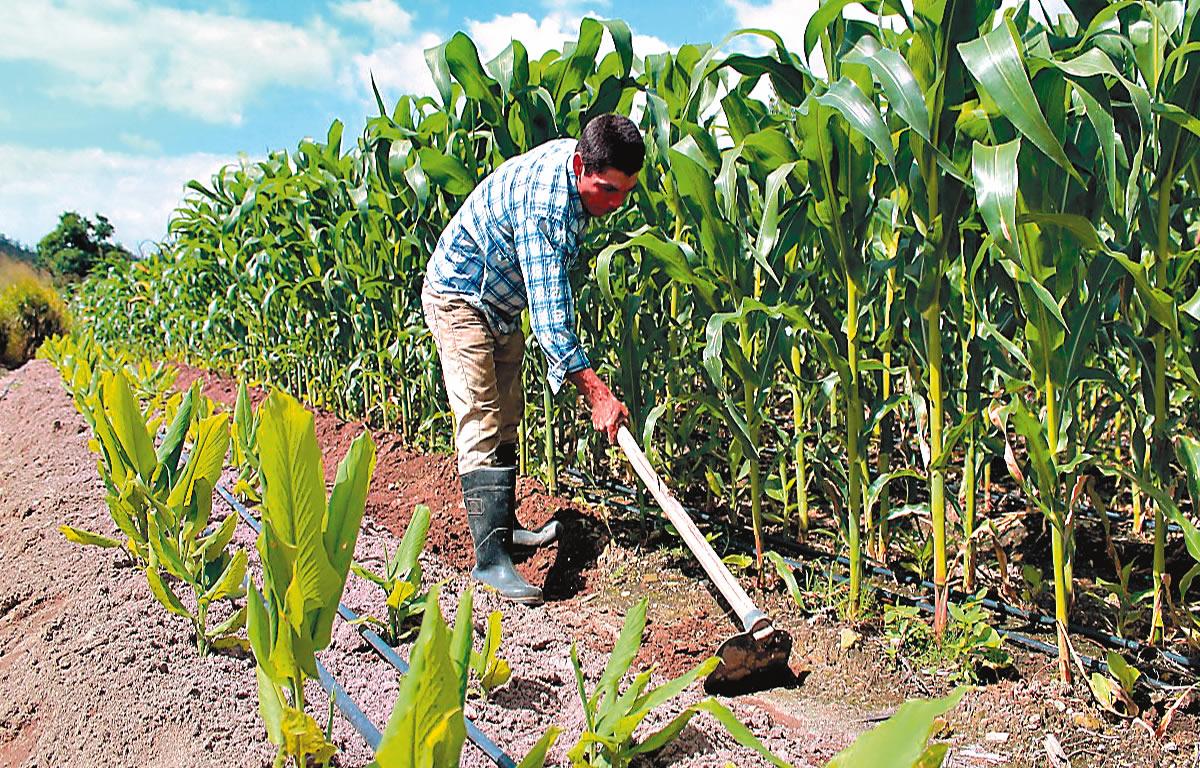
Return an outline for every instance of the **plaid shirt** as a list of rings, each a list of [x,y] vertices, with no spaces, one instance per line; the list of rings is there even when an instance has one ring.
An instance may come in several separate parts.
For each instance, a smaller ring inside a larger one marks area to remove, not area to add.
[[[520,312],[528,305],[532,330],[547,359],[549,385],[557,394],[567,374],[591,367],[574,329],[574,301],[567,274],[578,253],[580,237],[586,219],[571,162],[577,143],[573,138],[548,141],[524,154],[504,162],[472,191],[442,234],[427,267],[425,282],[435,294],[457,294],[481,311],[494,330],[505,334],[516,330]]]

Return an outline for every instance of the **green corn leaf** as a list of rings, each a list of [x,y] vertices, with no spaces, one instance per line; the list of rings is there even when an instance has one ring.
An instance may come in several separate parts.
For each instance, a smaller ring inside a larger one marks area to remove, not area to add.
[[[473,175],[456,157],[444,154],[435,148],[423,147],[417,150],[423,172],[432,184],[454,196],[466,196],[474,188],[476,181]]]
[[[791,567],[785,562],[780,554],[772,550],[766,552],[764,556],[770,561],[777,573],[783,581],[789,595],[797,606],[803,605],[803,597]]]
[[[852,128],[867,138],[880,154],[889,167],[895,167],[895,150],[892,144],[890,134],[877,108],[866,97],[855,83],[847,77],[842,77],[830,86],[824,94],[816,97],[817,102],[838,112]]]
[[[875,38],[868,35],[859,39],[853,49],[843,57],[844,61],[863,65],[868,67],[887,95],[889,108],[928,143],[931,135],[931,121],[921,88],[908,64],[898,52],[881,46]]]
[[[84,530],[75,528],[67,525],[59,525],[59,532],[68,540],[77,544],[89,546],[95,546],[103,548],[118,548],[122,546],[121,542],[111,538]]]
[[[1176,449],[1176,454],[1184,471],[1184,476],[1191,500],[1193,510],[1200,510],[1200,441],[1189,435],[1182,435],[1177,436]]]
[[[162,579],[156,568],[146,568],[146,575],[152,595],[170,612],[188,619],[193,618],[191,614],[171,589]]]
[[[1173,298],[1164,291],[1151,286],[1145,265],[1132,260],[1124,254],[1110,248],[1104,244],[1091,221],[1077,214],[1023,214],[1018,221],[1022,223],[1029,222],[1063,228],[1072,234],[1085,248],[1103,253],[1123,267],[1133,279],[1139,297],[1152,317],[1174,333],[1178,335],[1178,319]]]
[[[974,141],[972,151],[972,173],[978,206],[982,217],[993,239],[1009,257],[1020,263],[1021,259],[1017,235],[1016,201],[1019,184],[1017,159],[1020,151],[1021,142],[1018,138],[1001,145],[987,146]]]
[[[926,745],[936,728],[937,719],[956,706],[966,692],[966,688],[958,688],[948,696],[941,699],[908,701],[901,705],[894,715],[886,721],[860,736],[850,747],[840,752],[827,764],[825,768],[856,768],[869,765],[875,768],[910,768],[918,764],[926,750]]]
[[[1012,415],[1014,429],[1025,439],[1030,462],[1033,466],[1037,486],[1041,500],[1048,501],[1056,498],[1059,493],[1058,471],[1050,451],[1046,431],[1046,425],[1027,410],[1023,402],[1018,399],[1014,401],[1015,405]],[[1061,519],[1052,521],[1056,524],[1061,524]]]
[[[1083,184],[1041,111],[1029,80],[1011,21],[1002,24],[976,40],[959,44],[957,48],[967,68],[1008,120],[1037,147],[1076,180]]]
[[[487,70],[496,80],[500,85],[503,98],[507,102],[512,94],[524,87],[529,81],[529,63],[528,54],[524,45],[517,40],[513,40],[502,52],[487,65]]]
[[[492,87],[499,85],[488,76],[480,61],[475,44],[463,32],[456,32],[445,45],[444,56],[449,72],[462,87],[466,98],[489,105],[494,116],[500,114],[499,106],[492,91]]]

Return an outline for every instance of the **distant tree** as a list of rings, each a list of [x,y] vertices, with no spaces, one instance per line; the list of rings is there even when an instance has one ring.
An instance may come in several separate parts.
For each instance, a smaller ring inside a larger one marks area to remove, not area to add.
[[[38,264],[60,280],[70,280],[84,278],[97,265],[110,256],[130,257],[129,252],[119,245],[110,241],[114,229],[105,215],[97,214],[94,222],[75,212],[69,211],[61,214],[58,226],[41,240],[37,245]]]
[[[8,257],[13,260],[32,264],[36,263],[37,257],[37,252],[16,240],[0,234],[0,256]]]

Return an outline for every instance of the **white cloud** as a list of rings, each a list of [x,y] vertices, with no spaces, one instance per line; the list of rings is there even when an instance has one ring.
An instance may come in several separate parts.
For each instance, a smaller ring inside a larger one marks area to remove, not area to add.
[[[36,61],[66,75],[54,88],[58,93],[89,103],[125,108],[158,107],[220,123],[240,123],[244,109],[256,94],[266,88],[291,85],[310,88],[335,83],[336,64],[342,57],[343,44],[337,32],[318,20],[303,27],[283,22],[151,6],[140,0],[29,0],[5,4],[0,14],[0,59]]]
[[[370,78],[372,74],[388,108],[392,107],[398,97],[405,94],[436,95],[436,90],[424,56],[424,50],[446,41],[444,36],[427,32],[352,58],[354,82],[346,82],[346,86],[360,91],[370,113],[375,113],[374,100],[370,90]],[[494,17],[489,21],[467,20],[465,31],[476,45],[482,62],[486,63],[504,50],[512,40],[519,40],[526,48],[531,58],[537,58],[551,49],[561,49],[565,43],[576,40],[582,15],[577,17],[553,12],[539,20],[526,13],[517,13]],[[634,53],[640,56],[670,50],[668,44],[655,36],[633,34]],[[599,52],[599,59],[614,49],[611,41],[606,33]]]
[[[0,187],[0,232],[26,243],[35,243],[57,225],[59,214],[65,210],[74,210],[88,217],[100,213],[109,218],[115,229],[115,238],[134,251],[144,240],[159,240],[165,237],[168,217],[182,199],[186,182],[192,179],[206,181],[223,165],[236,160],[230,157],[199,153],[170,157],[156,157],[97,149],[61,150],[34,149],[10,144],[0,144],[0,178],[7,180]]]
[[[130,149],[140,154],[159,154],[162,150],[161,144],[157,141],[148,138],[139,134],[128,132],[121,132],[118,137],[121,142]]]
[[[526,48],[531,58],[537,58],[551,49],[561,50],[565,43],[577,40],[582,15],[573,15],[569,3],[563,3],[565,10],[552,12],[538,20],[526,13],[521,12],[495,17],[488,21],[472,20],[468,22],[466,31],[480,51],[480,58],[485,62],[502,52],[512,40],[519,40]],[[655,36],[635,34],[633,38],[634,53],[639,56],[669,50],[670,45]],[[609,36],[605,33],[599,52],[599,59],[614,49]]]
[[[424,56],[424,50],[442,42],[441,36],[430,33],[426,33],[417,38],[403,41],[363,54],[354,55],[352,62],[356,82],[348,86],[361,91],[363,101],[371,105],[370,113],[374,114],[374,98],[370,86],[372,74],[389,111],[401,95],[435,95],[436,90]]]
[[[337,15],[370,28],[376,39],[390,39],[407,37],[411,32],[413,16],[392,0],[349,0],[332,5],[332,10]]]

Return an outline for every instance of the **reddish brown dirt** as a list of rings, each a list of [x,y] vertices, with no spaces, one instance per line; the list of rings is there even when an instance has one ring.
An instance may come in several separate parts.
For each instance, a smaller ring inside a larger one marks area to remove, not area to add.
[[[179,622],[156,606],[138,575],[110,551],[85,550],[69,545],[53,530],[61,521],[111,534],[84,428],[47,364],[35,363],[0,379],[0,555],[8,566],[0,576],[0,766],[267,765],[271,756],[255,711],[252,659],[231,657],[197,659]],[[577,644],[585,677],[594,682],[605,664],[629,606],[642,597],[650,599],[646,637],[638,664],[656,664],[659,681],[699,664],[736,627],[719,610],[706,584],[668,538],[638,536],[595,510],[547,494],[535,481],[521,483],[522,517],[532,526],[554,515],[576,526],[571,538],[584,543],[567,551],[554,547],[520,565],[533,578],[544,578],[551,601],[538,608],[507,605],[492,593],[476,593],[477,618],[494,608],[504,613],[503,653],[513,664],[514,679],[487,701],[469,702],[470,716],[518,757],[550,722],[565,727],[564,744],[555,747],[554,764],[563,766],[565,751],[583,726],[566,651]],[[1180,768],[1197,765],[1197,719],[1188,708],[1180,711],[1163,738],[1099,710],[1081,680],[1070,689],[1054,682],[1054,663],[1046,658],[1018,653],[1013,676],[969,693],[939,737],[952,743],[946,766],[1046,766],[1045,737],[1055,735],[1076,766]],[[909,697],[939,695],[949,688],[940,671],[898,666],[887,659],[887,641],[877,627],[858,625],[860,640],[844,648],[841,624],[825,613],[802,615],[777,590],[753,596],[796,639],[792,665],[807,670],[802,686],[724,700],[772,749],[797,765],[819,766],[875,719]],[[444,581],[443,610],[470,584],[464,573],[470,562],[452,459],[406,451],[392,435],[376,433],[380,458],[357,558],[365,562],[404,529],[414,503],[428,503],[439,518],[425,556],[429,581]],[[380,724],[394,699],[395,678],[371,662],[353,631],[343,625],[323,657]],[[734,749],[712,720],[698,720],[644,765],[695,768],[763,763]],[[316,421],[329,479],[360,426],[319,413]],[[378,611],[379,597],[367,582],[351,580],[345,599],[358,611]],[[338,718],[334,729],[348,765],[364,764],[370,757]],[[231,380],[205,375],[205,393],[231,405],[236,391]],[[1153,702],[1158,720],[1173,698],[1161,697]],[[178,383],[187,384],[203,374],[185,368]],[[477,753],[468,753],[463,766],[485,766]],[[700,698],[694,686],[678,704],[684,707]]]

